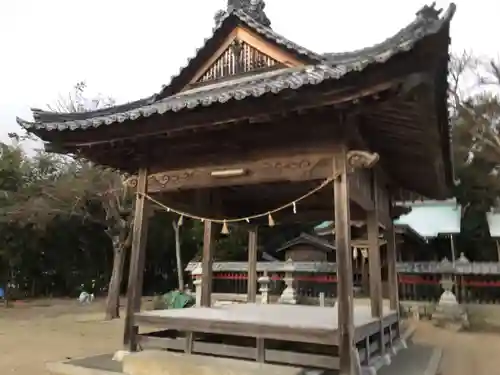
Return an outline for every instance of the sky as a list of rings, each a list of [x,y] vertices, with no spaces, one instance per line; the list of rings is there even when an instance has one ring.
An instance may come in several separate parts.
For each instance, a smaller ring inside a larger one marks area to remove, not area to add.
[[[113,97],[119,103],[146,97],[160,90],[179,70],[211,34],[214,12],[226,7],[226,0],[85,0],[17,0],[0,2],[0,141],[5,139],[8,132],[19,131],[15,116],[31,120],[30,107],[43,108],[70,92],[75,83],[86,80],[89,95],[100,94]],[[358,0],[344,1],[322,0],[266,0],[266,12],[275,31],[316,52],[341,52],[365,47],[379,42],[395,33],[414,19],[414,14],[425,4],[425,0]],[[452,23],[452,51],[472,50],[478,55],[496,58],[500,55],[500,45],[495,41],[490,28],[497,23],[500,12],[500,1],[488,0],[456,0],[457,12]],[[450,2],[438,1],[438,7],[447,8]]]

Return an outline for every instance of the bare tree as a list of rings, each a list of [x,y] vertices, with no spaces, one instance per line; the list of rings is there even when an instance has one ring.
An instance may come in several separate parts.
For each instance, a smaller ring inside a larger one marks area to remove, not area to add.
[[[467,51],[458,56],[453,56],[451,60],[449,77],[450,83],[449,88],[452,118],[456,136],[460,136],[462,131],[469,135],[467,144],[463,142],[456,142],[455,146],[466,150],[466,155],[469,160],[480,153],[483,158],[500,165],[500,138],[498,133],[500,124],[500,65],[498,61],[480,59]]]
[[[84,220],[97,223],[103,226],[112,243],[114,255],[112,271],[109,284],[105,315],[106,320],[119,317],[119,307],[120,287],[122,280],[126,255],[131,243],[133,216],[133,193],[125,183],[125,177],[115,171],[98,167],[85,160],[59,159],[65,161],[55,169],[60,172],[57,178],[45,179],[44,183],[37,185],[36,194],[27,194],[23,197],[18,197],[16,206],[11,208],[8,215],[12,219],[25,220],[34,216],[38,223],[45,222],[58,215],[76,216]],[[85,94],[86,86],[85,82],[79,82],[74,87],[73,92],[59,98],[54,105],[48,108],[61,112],[80,112],[108,107],[114,105],[114,100],[100,95],[94,98],[87,98]],[[39,158],[57,158],[52,154],[39,152]]]

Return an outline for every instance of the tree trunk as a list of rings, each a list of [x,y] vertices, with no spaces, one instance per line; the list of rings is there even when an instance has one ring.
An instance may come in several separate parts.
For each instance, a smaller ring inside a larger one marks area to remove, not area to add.
[[[120,288],[123,275],[124,266],[125,260],[125,251],[123,247],[119,245],[114,247],[113,267],[110,281],[108,289],[108,294],[106,304],[105,316],[105,320],[111,320],[119,317],[119,308]]]
[[[31,298],[35,298],[36,294],[36,278],[34,277],[31,284]]]
[[[177,264],[178,280],[178,288],[181,292],[185,289],[184,288],[183,269],[181,257],[180,235],[180,229],[178,224],[174,221],[172,223],[175,235],[175,242],[176,260]]]
[[[7,278],[7,282],[3,283],[4,293],[4,297],[3,295],[4,301],[3,299],[4,306],[5,308],[9,307],[8,290],[8,285],[9,283]]]

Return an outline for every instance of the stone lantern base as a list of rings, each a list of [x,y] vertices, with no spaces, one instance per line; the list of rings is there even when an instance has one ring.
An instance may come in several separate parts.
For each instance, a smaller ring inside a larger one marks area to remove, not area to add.
[[[447,280],[442,284],[448,284],[441,296],[440,299],[432,316],[432,321],[436,325],[457,330],[468,328],[469,324],[468,318],[466,312],[458,302],[456,297],[451,290],[452,283],[451,280]]]

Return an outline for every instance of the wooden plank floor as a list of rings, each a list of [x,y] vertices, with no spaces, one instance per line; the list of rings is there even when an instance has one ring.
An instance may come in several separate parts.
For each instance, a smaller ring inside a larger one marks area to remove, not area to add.
[[[281,327],[294,328],[328,329],[335,330],[338,328],[338,317],[336,308],[299,305],[269,304],[270,305],[252,304],[234,304],[225,306],[213,307],[196,307],[184,309],[166,310],[158,310],[138,313],[136,316],[166,318],[180,318],[198,320],[223,321],[228,321],[245,324],[253,324],[272,325]],[[357,328],[376,321],[376,319],[371,317],[370,306],[357,306],[354,310],[354,323]],[[387,316],[395,312],[385,308],[384,315]]]

